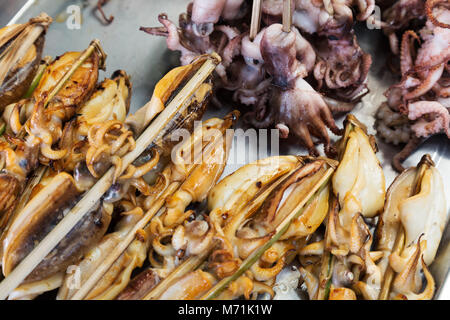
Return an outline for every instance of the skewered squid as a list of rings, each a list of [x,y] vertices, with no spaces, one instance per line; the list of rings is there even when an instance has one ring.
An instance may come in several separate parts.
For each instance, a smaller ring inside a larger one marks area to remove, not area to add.
[[[2,111],[9,104],[17,101],[23,98],[28,91],[31,84],[38,70],[42,55],[46,31],[52,21],[50,17],[44,13],[29,20],[26,24],[14,24],[0,29],[0,110]]]
[[[75,203],[81,194],[91,186],[77,175],[74,164],[86,161],[87,153],[82,151],[85,134],[97,123],[86,120],[95,120],[95,107],[101,103],[101,113],[108,115],[112,121],[121,121],[116,116],[122,112],[122,122],[129,107],[130,84],[125,73],[120,73],[112,80],[108,79],[104,81],[90,99],[80,107],[80,116],[65,125],[61,146],[71,151],[60,165],[60,173],[49,170],[40,182],[31,190],[30,201],[14,216],[3,237],[3,274],[8,275],[17,263],[32,249],[36,242],[43,238]],[[83,253],[94,243],[98,241],[107,230],[113,210],[110,204],[97,204],[93,209],[65,239],[58,246],[52,254],[37,267],[29,277],[27,281],[40,281],[61,272],[78,260]],[[70,133],[73,139],[68,138],[69,130],[75,131]],[[78,153],[74,155],[74,149],[78,149]],[[86,145],[89,149],[89,140]],[[69,173],[74,172],[73,176]],[[109,84],[109,88],[105,87]],[[104,120],[108,120],[107,116]]]
[[[25,123],[21,123],[19,108],[26,105],[18,102],[11,113],[9,120],[12,131],[16,136],[7,136],[7,140],[1,142],[0,151],[2,158],[2,170],[0,174],[0,209],[2,221],[2,228],[4,228],[18,201],[18,197],[25,186],[28,175],[36,169],[40,162],[47,166],[50,161],[61,159],[67,153],[66,149],[55,150],[54,145],[61,137],[64,123],[74,116],[78,107],[87,100],[95,87],[97,80],[99,68],[103,68],[105,56],[98,43],[94,42],[85,52],[69,52],[62,55],[46,69],[32,97],[33,105],[32,111]]]
[[[298,161],[296,157],[280,157],[278,162],[274,159],[269,159],[245,166],[237,171],[241,174],[233,174],[225,178],[209,192],[208,200],[210,211],[216,206],[222,206],[227,203],[236,209],[245,207],[250,199],[267,184],[294,168]],[[208,245],[202,252],[184,251],[182,256],[184,260],[176,269],[173,262],[174,259],[179,260],[175,254],[175,250],[168,252],[163,264],[158,263],[151,259],[159,268],[148,269],[137,276],[119,298],[124,299],[148,298],[149,293],[153,299],[168,291],[165,297],[169,297],[169,292],[173,292],[169,288],[172,284],[176,285],[175,279],[183,279],[183,288],[187,290],[194,290],[195,294],[191,292],[191,298],[197,297],[210,288],[215,281],[209,281],[206,287],[200,288],[194,283],[188,280],[197,278],[188,271],[180,272],[185,266],[189,266],[193,261],[205,259],[215,243],[210,241]],[[213,231],[221,226],[223,219],[231,218],[233,214],[240,212],[235,210],[221,213],[216,210],[219,221],[214,222],[214,217],[209,216],[208,221],[196,219],[183,227],[184,235],[183,240],[198,241],[194,238],[189,239],[185,231],[190,229],[196,233],[206,226],[207,231]],[[172,236],[172,243],[175,239],[175,247],[179,242],[180,230],[176,236]],[[214,280],[214,277],[205,271],[199,274]],[[164,248],[158,245],[157,250]],[[234,192],[239,190],[246,192]],[[188,241],[186,248],[190,245]],[[245,179],[241,179],[244,175]]]
[[[152,272],[155,276],[163,278],[167,270],[168,265],[175,267],[176,261],[170,261],[169,253],[177,251],[181,259],[184,252],[188,255],[192,254],[194,250],[185,246],[187,239],[191,240],[196,236],[196,250],[201,250],[202,244],[212,240],[210,235],[198,234],[194,229],[202,229],[206,221],[201,220],[187,221],[193,212],[189,210],[185,211],[189,203],[202,201],[206,196],[221,174],[226,164],[232,136],[227,135],[226,131],[237,119],[234,113],[222,120],[215,118],[203,122],[202,126],[197,128],[188,140],[183,143],[178,150],[173,150],[176,155],[172,161],[162,172],[160,177],[153,186],[149,196],[140,197],[136,200],[139,206],[126,213],[119,224],[116,232],[107,235],[80,263],[84,281],[102,261],[102,257],[114,248],[128,232],[131,225],[142,217],[142,207],[149,211],[156,200],[165,200],[165,204],[160,215],[152,219],[148,226],[137,234],[136,238],[128,248],[107,272],[87,296],[86,299],[96,299],[115,298],[127,285],[131,277],[131,272],[134,268],[142,266],[150,246],[149,258],[153,267],[143,273]],[[60,290],[58,297],[64,299],[70,298],[75,291],[69,291],[70,277],[67,277],[63,286]],[[192,162],[196,155],[192,154],[193,150],[201,151],[204,161],[198,164]],[[182,182],[177,190],[172,194],[168,195],[166,191],[170,185],[176,182]],[[131,292],[129,288],[119,298],[131,293],[135,299],[142,289],[138,286]],[[162,264],[158,263],[157,255],[161,258]],[[211,234],[206,223],[206,233]],[[166,243],[172,238],[171,244]]]
[[[234,101],[252,109],[244,115],[244,120],[251,125],[258,128],[276,127],[285,138],[291,133],[298,137],[312,155],[318,155],[313,136],[325,144],[325,151],[328,156],[333,156],[334,151],[331,147],[327,127],[335,134],[342,134],[333,119],[332,113],[349,112],[368,90],[365,90],[368,72],[371,64],[371,57],[360,48],[352,31],[353,18],[352,7],[357,5],[360,11],[356,19],[364,21],[372,14],[375,5],[373,1],[340,1],[324,2],[292,1],[291,7],[294,15],[293,25],[290,32],[281,31],[281,20],[283,1],[264,1],[262,6],[264,26],[257,35],[248,35],[249,15],[242,15],[247,6],[241,1],[207,1],[197,0],[187,8],[187,14],[181,14],[179,28],[165,16],[160,14],[159,21],[165,26],[160,28],[140,28],[150,34],[166,36],[167,47],[171,50],[181,52],[180,63],[185,64],[198,54],[215,50],[224,60],[216,70],[214,103],[219,107],[231,97]],[[315,90],[320,90],[329,98],[351,102],[346,104],[329,103]],[[275,49],[283,41],[282,50]],[[302,36],[310,34],[307,40]],[[232,95],[223,94],[232,91]]]
[[[209,296],[220,299],[234,299],[243,296],[248,299],[266,293],[273,296],[272,286],[276,276],[291,258],[290,252],[294,251],[293,239],[301,238],[313,232],[320,225],[326,214],[328,203],[328,188],[318,190],[327,172],[328,160],[312,160],[290,156],[283,156],[264,159],[244,166],[218,183],[211,191],[208,198],[208,204],[210,211],[209,218],[215,230],[216,243],[207,247],[202,253],[193,254],[144,297],[148,299],[188,298],[192,299]],[[226,287],[221,286],[220,290],[215,289],[214,285],[218,285],[230,276],[234,276],[236,272],[258,248],[267,243],[278,229],[286,225],[286,220],[292,222],[291,228],[283,229],[284,238],[268,246],[267,250],[251,267],[245,274],[240,273],[231,280]],[[297,215],[291,220],[293,209],[295,214],[303,205],[303,214]],[[203,279],[199,284],[194,282],[199,276]],[[174,289],[181,286],[181,296]],[[208,264],[202,263],[209,255]],[[317,196],[312,197],[315,192],[319,192]],[[215,293],[207,292],[213,289]]]
[[[321,256],[319,262],[300,269],[303,278],[309,294],[310,299],[323,299],[356,298],[353,286],[358,280],[362,273],[370,274],[372,270],[373,260],[379,258],[379,253],[371,252],[372,236],[366,221],[374,217],[381,212],[385,198],[385,178],[379,162],[376,156],[373,141],[365,132],[365,127],[351,115],[347,117],[344,137],[338,142],[337,146],[340,157],[340,162],[332,179],[333,195],[326,225],[325,237],[319,241],[310,243],[303,250],[302,254],[308,256]]]
[[[13,221],[3,241],[5,255],[3,263],[6,276],[18,261],[32,249],[33,245],[49,232],[52,228],[75,203],[83,191],[89,189],[97,179],[96,172],[89,170],[91,148],[100,149],[100,154],[107,151],[107,157],[99,157],[102,162],[98,164],[92,163],[92,169],[100,169],[104,172],[108,165],[121,166],[120,158],[124,153],[118,147],[114,153],[109,153],[110,149],[104,149],[102,143],[96,143],[95,139],[108,138],[116,144],[126,146],[125,150],[132,150],[134,146],[133,130],[140,131],[163,109],[165,104],[176,90],[176,85],[181,83],[197,69],[202,60],[201,58],[194,64],[172,70],[157,84],[152,100],[137,112],[144,115],[137,120],[135,114],[125,118],[129,105],[131,90],[131,85],[127,76],[123,71],[114,72],[113,79],[106,79],[88,101],[80,109],[80,116],[65,125],[63,143],[73,154],[59,164],[60,168],[67,171],[60,173],[53,177],[52,173],[41,181],[29,202]],[[138,209],[136,193],[140,193],[143,197],[152,195],[152,190],[142,177],[157,164],[159,157],[157,149],[163,152],[165,145],[159,141],[155,141],[151,159],[144,158],[130,165],[123,174],[115,178],[116,182],[106,194],[74,228],[26,279],[26,284],[16,290],[12,296],[18,298],[29,298],[55,287],[42,285],[46,281],[55,280],[52,284],[57,285],[68,265],[78,262],[83,255],[101,239],[116,211],[131,211],[130,216]],[[202,112],[210,94],[211,85],[206,81],[186,104],[185,112]],[[190,116],[177,124],[170,121],[164,129],[166,136],[176,125],[189,128],[198,116]],[[139,252],[141,241],[132,244],[130,251]],[[123,123],[128,120],[133,131]],[[21,224],[25,221],[29,221],[37,228],[31,228],[30,223]],[[117,123],[120,127],[114,127],[110,122]],[[26,232],[18,232],[26,226]],[[117,161],[110,160],[117,156]],[[47,201],[54,201],[50,206]],[[73,169],[73,177],[69,174]]]
[[[379,260],[387,263],[393,275],[389,298],[428,298],[432,296],[433,281],[424,262],[417,263],[428,251],[426,234],[440,234],[431,232],[417,233],[416,226],[405,221],[411,237],[406,249],[390,254],[387,262],[371,233],[370,227],[374,222],[384,195],[384,177],[371,148],[375,148],[373,140],[367,137],[362,126],[354,119],[347,119],[346,134],[337,147],[341,162],[332,184],[324,183],[326,174],[338,165],[325,158],[294,157],[293,166],[282,173],[277,172],[264,184],[257,173],[250,184],[242,184],[237,173],[233,179],[225,178],[221,188],[211,188],[217,181],[223,169],[223,163],[192,165],[186,162],[186,156],[198,140],[197,131],[193,133],[186,148],[171,149],[172,128],[187,127],[205,110],[203,100],[211,95],[211,83],[205,83],[198,91],[189,111],[165,128],[144,155],[122,172],[121,157],[133,148],[134,140],[154,116],[161,111],[188,74],[192,74],[191,64],[172,71],[159,92],[157,87],[151,101],[134,115],[126,118],[131,87],[125,72],[116,72],[111,79],[106,79],[86,103],[81,103],[76,118],[64,122],[56,129],[62,132],[52,145],[54,151],[66,150],[53,158],[44,156],[39,144],[36,160],[41,166],[37,169],[49,167],[29,197],[39,213],[43,196],[61,190],[64,196],[56,196],[55,209],[62,203],[71,204],[111,166],[115,166],[114,184],[89,215],[101,230],[92,238],[89,232],[81,232],[94,247],[90,250],[75,241],[73,248],[81,245],[84,259],[75,259],[82,271],[82,285],[103,265],[102,261],[132,233],[134,239],[89,292],[87,299],[134,299],[255,298],[260,294],[274,295],[274,283],[282,268],[297,256],[300,264],[299,273],[311,298],[350,299],[375,297],[385,280],[378,268]],[[263,76],[269,66],[255,63],[264,60],[259,48],[269,26],[260,33],[260,38],[249,44],[245,57],[256,57],[254,61],[245,60],[258,74],[255,81],[261,84],[256,100],[244,90],[235,95],[244,100],[248,98],[261,104],[256,115],[263,118],[271,82],[290,82],[313,71],[311,45],[296,31],[296,59],[301,66],[289,68],[288,77],[275,76],[282,68],[272,68],[268,79]],[[72,277],[54,268],[59,264],[46,262],[38,275],[31,273],[31,283],[24,283],[9,298],[32,298],[45,291],[60,287],[59,299],[72,298],[77,291],[72,289]],[[8,134],[22,138],[35,111],[33,97],[23,106],[10,105],[4,114]],[[202,26],[202,16],[193,22],[187,19],[184,27],[191,28],[196,36],[208,37],[228,11],[217,10],[217,19]],[[207,195],[211,203],[208,215],[186,208],[192,202],[203,201]],[[424,218],[424,225],[444,225],[443,213]],[[237,13],[226,20],[240,19],[239,14],[248,8],[240,1],[229,1]],[[346,17],[345,9],[354,4],[336,2],[332,4],[341,10],[332,18]],[[112,232],[99,241],[109,224],[117,215],[121,219]],[[152,211],[151,223],[136,231],[132,228]],[[133,271],[146,263],[147,252],[151,266],[131,280]],[[141,177],[152,168],[157,177],[154,186]],[[426,290],[420,294],[420,269],[424,272],[427,282]],[[222,28],[230,41],[241,30]],[[372,3],[360,1],[360,10],[370,14]],[[261,169],[244,167],[240,174],[250,176]],[[205,131],[211,131],[223,120],[211,119]],[[350,157],[357,159],[359,176],[352,171]],[[221,65],[217,71],[230,86],[230,80]],[[170,154],[174,163],[164,166],[168,159],[163,160],[156,169],[152,167]],[[359,201],[369,193],[377,194],[372,201]],[[430,240],[435,250],[439,241],[439,236]],[[228,150],[217,148],[219,157],[225,156]],[[226,119],[228,124],[234,123],[235,113]],[[85,219],[86,228],[92,227],[92,221]],[[374,185],[364,185],[367,180],[373,178]],[[229,196],[222,199],[222,191]],[[428,256],[436,254],[431,249]]]
[[[377,228],[377,235],[376,250],[382,251],[382,257],[373,268],[378,277],[368,276],[358,286],[366,299],[408,299],[419,300],[432,299],[435,288],[434,280],[428,269],[435,257],[447,219],[447,210],[442,179],[429,156],[425,155],[416,167],[409,168],[396,178],[388,190],[384,211],[380,217]],[[425,276],[426,286],[423,285],[424,280],[421,273]]]

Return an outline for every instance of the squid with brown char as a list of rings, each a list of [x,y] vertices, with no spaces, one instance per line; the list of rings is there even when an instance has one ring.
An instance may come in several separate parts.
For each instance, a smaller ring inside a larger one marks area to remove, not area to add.
[[[129,98],[131,86],[125,73],[117,73],[113,80],[106,79],[88,101],[79,108],[80,116],[66,124],[60,144],[61,148],[65,148],[69,151],[66,156],[55,164],[62,172],[58,173],[48,168],[41,181],[31,190],[30,199],[23,208],[13,218],[7,229],[3,238],[3,271],[5,275],[9,274],[14,267],[35,245],[34,241],[45,236],[62,217],[61,214],[70,209],[84,191],[88,190],[91,186],[77,174],[76,164],[86,161],[86,152],[81,151],[87,147],[82,145],[87,142],[85,138],[91,126],[95,124],[95,118],[99,116],[99,111],[107,118],[103,120],[125,118],[129,105]],[[13,296],[15,298],[30,298],[40,293],[37,288],[48,279],[61,278],[64,271],[68,266],[78,261],[90,246],[100,240],[108,228],[114,209],[110,203],[104,202],[94,206],[91,213],[86,216],[76,227],[33,272],[27,279],[26,289],[22,287],[17,289]],[[24,294],[32,290],[33,294]]]
[[[304,164],[299,166],[271,185],[270,190],[261,206],[253,213],[254,209],[246,214],[245,210],[231,218],[223,230],[224,236],[221,242],[230,248],[223,245],[211,255],[210,262],[219,278],[231,275],[235,270],[227,268],[227,261],[236,263],[235,268],[239,267],[240,263],[249,257],[252,252],[269,240],[271,236],[295,209],[321,181],[328,165],[325,160],[310,161],[306,158]],[[250,268],[248,272],[252,279],[273,287],[276,277],[282,269],[295,255],[296,245],[295,241],[311,235],[321,224],[325,218],[328,210],[328,198],[329,188],[325,187],[299,217],[293,220],[289,228],[284,232],[279,241],[275,242]]]
[[[327,178],[334,169],[335,163],[328,159],[299,158],[298,164],[278,179],[274,180],[258,193],[249,205],[238,211],[225,226],[223,230],[224,236],[219,247],[211,256],[215,272],[219,278],[223,278],[213,291],[209,291],[203,299],[221,298],[243,278],[234,275],[235,271],[242,275],[241,268],[245,268],[245,276],[254,281],[259,286],[274,287],[276,279],[286,264],[290,263],[297,253],[304,249],[305,240],[317,230],[325,218],[328,210],[328,198],[329,190]],[[234,263],[236,267],[230,269],[230,262]]]
[[[144,208],[148,207],[169,185],[176,181],[182,181],[180,187],[172,194],[166,196],[162,213],[152,219],[147,228],[146,234],[150,241],[150,250],[148,255],[151,266],[130,282],[130,274],[126,281],[121,281],[121,290],[117,291],[114,297],[118,295],[118,299],[141,298],[161,280],[165,278],[182,260],[192,255],[198,254],[211,243],[213,232],[210,223],[201,216],[195,217],[194,211],[185,209],[190,203],[202,201],[207,195],[220,176],[226,164],[232,136],[226,134],[226,130],[236,121],[236,114],[230,114],[224,120],[213,118],[203,122],[202,126],[193,132],[190,138],[182,144],[178,150],[174,150],[175,158],[163,171],[160,177],[152,188],[152,194],[142,200]],[[194,145],[199,145],[202,151],[204,161],[198,164],[192,164],[194,155],[190,152],[199,148]],[[105,290],[105,285],[98,283],[97,290]],[[113,267],[105,275],[102,279],[115,272]],[[102,297],[91,292],[91,297],[96,299]],[[106,236],[105,243],[112,241]],[[92,265],[95,261],[84,261]],[[143,249],[146,255],[147,250]]]
[[[6,276],[64,216],[74,205],[85,191],[89,189],[110,166],[122,168],[121,156],[135,148],[135,132],[140,132],[165,107],[164,105],[175,91],[177,86],[192,74],[178,70],[170,73],[158,83],[151,101],[139,111],[139,121],[132,115],[125,118],[129,108],[131,89],[131,84],[125,72],[121,71],[115,72],[112,79],[107,79],[100,84],[89,100],[80,106],[78,117],[66,123],[59,146],[69,151],[53,166],[63,172],[57,173],[49,169],[39,184],[32,189],[29,201],[13,218],[3,238],[3,271]],[[95,204],[91,210],[35,269],[12,296],[16,298],[32,298],[48,287],[41,285],[47,279],[54,279],[58,276],[60,280],[68,266],[78,263],[83,256],[102,239],[113,217],[122,212],[132,216],[142,203],[138,203],[137,193],[144,197],[151,194],[151,187],[141,178],[159,162],[159,154],[154,147],[143,158],[127,167],[121,175],[115,174],[115,182],[102,199]],[[190,112],[205,110],[200,105],[207,103],[208,91],[200,88],[190,102],[195,107],[186,109]],[[138,254],[149,242],[138,241],[131,246],[130,252]],[[164,130],[167,135],[175,124],[169,122]],[[191,71],[199,67],[190,65],[180,69]],[[180,123],[181,127],[190,125],[187,121]],[[145,254],[143,259],[133,260],[136,264],[145,259]],[[211,88],[207,81],[204,86]],[[197,117],[187,117],[193,121]],[[34,292],[26,295],[25,291]]]
[[[371,273],[374,260],[379,258],[378,253],[370,251],[373,239],[367,221],[372,219],[382,211],[385,198],[385,181],[384,174],[375,153],[374,140],[365,133],[365,127],[351,115],[346,118],[345,134],[337,145],[340,161],[332,179],[333,197],[326,225],[325,238],[321,240],[318,253],[322,255],[320,265],[304,273],[305,281],[311,299],[347,298],[356,297],[354,286],[362,275]],[[318,255],[315,251],[310,251],[305,254]],[[309,278],[317,279],[313,281]]]

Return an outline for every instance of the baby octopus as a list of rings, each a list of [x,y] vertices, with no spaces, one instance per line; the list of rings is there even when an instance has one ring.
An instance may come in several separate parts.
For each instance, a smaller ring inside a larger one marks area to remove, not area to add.
[[[273,89],[271,99],[269,100],[270,110],[265,119],[260,122],[253,118],[252,124],[258,127],[273,125],[280,130],[282,138],[286,138],[291,130],[297,136],[313,155],[319,155],[311,136],[316,137],[325,144],[325,151],[328,155],[334,153],[326,127],[330,128],[332,132],[338,135],[342,133],[335,123],[330,110],[320,94],[313,89],[304,79],[314,66],[315,53],[312,47],[300,34],[294,27],[290,32],[283,32],[281,24],[272,24],[265,31],[261,41],[261,54],[264,60],[267,71],[273,78]]]

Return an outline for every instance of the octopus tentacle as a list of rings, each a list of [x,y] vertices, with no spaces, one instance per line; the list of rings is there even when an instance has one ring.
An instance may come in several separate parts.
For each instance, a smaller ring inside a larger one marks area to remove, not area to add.
[[[440,0],[427,0],[425,4],[426,14],[428,19],[436,26],[438,26],[444,28],[450,28],[450,24],[444,23],[438,20],[433,14],[433,9],[439,4],[444,2]]]
[[[410,39],[411,37],[419,42],[420,42],[420,38],[419,37],[414,31],[410,30],[408,30],[403,34],[401,43],[400,56],[400,64],[402,77],[404,75],[413,68],[414,64],[411,52],[411,43]]]
[[[336,124],[329,108],[327,107],[324,107],[320,108],[320,111],[322,118],[327,126],[334,134],[338,135],[342,135],[343,133],[343,129],[340,129]]]
[[[298,127],[292,128],[298,137],[300,137],[311,155],[315,156],[319,156],[319,153],[315,147],[313,142],[309,131],[306,125],[301,123]]]
[[[257,114],[254,112],[249,112],[244,115],[244,121],[258,129],[265,128],[266,128],[274,124],[274,115],[271,107],[269,113],[263,120],[258,120]]]
[[[181,51],[181,60],[183,65],[189,64],[194,58],[197,54],[183,45],[181,40],[179,31],[177,27],[173,22],[169,20],[167,14],[162,14],[158,15],[158,20],[164,27],[164,29],[158,28],[154,28],[140,27],[139,31],[140,30],[150,34],[155,35],[165,36],[167,45],[168,48],[173,51]]]
[[[423,139],[418,137],[414,135],[413,134],[411,138],[401,151],[394,156],[392,161],[392,165],[394,169],[398,172],[401,172],[405,170],[405,169],[402,164],[403,161],[407,159],[412,152],[423,142]]]
[[[350,103],[339,101],[336,100],[328,97],[324,97],[324,100],[327,104],[330,110],[333,114],[342,113],[346,113],[351,111],[355,108],[356,104],[354,103]]]
[[[409,100],[417,98],[423,95],[430,90],[441,77],[444,69],[444,65],[442,64],[437,66],[430,69],[427,76],[418,87],[411,91],[404,94],[404,98],[405,100]]]

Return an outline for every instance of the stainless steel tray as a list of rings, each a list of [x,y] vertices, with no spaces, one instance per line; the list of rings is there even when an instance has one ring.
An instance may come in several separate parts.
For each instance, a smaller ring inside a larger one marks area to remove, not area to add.
[[[133,88],[131,111],[135,111],[149,100],[156,82],[172,67],[178,63],[178,55],[167,50],[164,39],[150,36],[138,30],[140,26],[158,26],[157,15],[165,11],[173,21],[178,21],[178,15],[185,10],[189,0],[134,0],[130,1],[112,0],[104,8],[107,15],[112,14],[115,18],[111,25],[106,26],[97,19],[93,10],[97,0],[6,0],[0,6],[0,22],[7,23],[24,22],[43,11],[55,19],[48,32],[44,53],[48,55],[55,56],[71,50],[77,51],[87,47],[91,39],[98,38],[108,56],[107,61],[107,69],[101,77],[111,75],[116,69],[123,69],[132,76]],[[385,100],[383,93],[394,81],[385,64],[388,50],[387,41],[379,30],[370,30],[362,28],[358,32],[358,39],[363,49],[372,54],[373,63],[369,76],[368,85],[371,91],[356,108],[353,112],[373,133],[374,114],[381,102]],[[416,165],[423,153],[430,153],[443,177],[448,208],[450,204],[450,141],[442,136],[435,136],[427,141],[405,162],[405,166]],[[437,286],[436,299],[450,300],[450,281],[447,276],[450,265],[450,227],[447,223],[437,256],[431,267]],[[390,160],[398,149],[378,139],[379,151],[378,156],[381,160],[386,177],[386,183],[388,187],[396,175],[391,167]],[[80,6],[82,16],[80,29],[69,29],[66,23],[68,17],[67,8],[71,5]],[[280,154],[305,154],[305,150],[294,145],[281,143]],[[257,145],[247,144],[244,150],[231,150],[231,154],[248,154],[247,161],[256,157]],[[220,110],[211,108],[204,118],[224,115],[231,110],[225,107]],[[245,163],[235,163],[227,166],[224,175],[235,170]],[[14,16],[4,17],[14,6],[18,9],[23,5]],[[338,124],[342,124],[343,119],[339,119]]]

